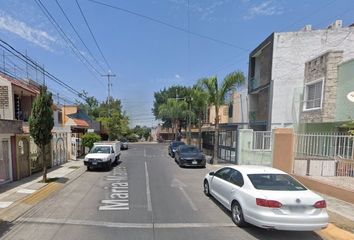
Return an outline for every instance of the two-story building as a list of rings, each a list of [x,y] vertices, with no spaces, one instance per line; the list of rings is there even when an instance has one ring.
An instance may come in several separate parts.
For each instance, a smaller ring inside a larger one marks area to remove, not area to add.
[[[294,32],[274,32],[250,53],[249,58],[248,88],[249,106],[249,124],[252,129],[264,131],[279,127],[292,127],[298,122],[300,111],[300,106],[301,100],[295,98],[302,93],[304,80],[305,62],[321,54],[330,50],[337,51],[343,51],[343,61],[346,61],[354,57],[354,24],[343,28],[341,20],[337,20],[326,29],[314,30],[309,24],[300,31]]]
[[[299,132],[336,132],[340,131],[344,123],[348,121],[353,121],[354,117],[354,103],[348,100],[347,95],[354,90],[354,59],[343,61],[344,51],[329,51],[306,62],[304,75],[303,94],[299,97],[302,99],[300,107],[300,117],[298,129]]]

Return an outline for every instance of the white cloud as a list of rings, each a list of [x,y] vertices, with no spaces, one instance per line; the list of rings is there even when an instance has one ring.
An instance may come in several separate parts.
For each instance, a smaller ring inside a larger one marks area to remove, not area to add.
[[[56,42],[56,39],[48,34],[47,32],[37,29],[33,28],[29,26],[25,23],[13,18],[2,11],[0,11],[0,30],[5,30],[14,34],[34,44],[47,50],[52,50],[50,46],[52,43]]]
[[[178,74],[176,74],[175,77],[177,79],[181,79],[181,76]]]
[[[199,16],[200,20],[208,21],[212,21],[216,19],[213,16],[216,11],[221,7],[231,1],[229,0],[205,0],[201,1],[189,2],[189,8],[191,12],[194,12]],[[188,8],[188,0],[171,0],[169,1],[179,6],[183,6],[184,8]]]
[[[251,19],[257,16],[266,16],[279,15],[283,14],[284,10],[283,7],[279,6],[272,0],[268,0],[258,5],[256,5],[252,7],[248,10],[248,13],[245,17],[244,15],[244,19]]]

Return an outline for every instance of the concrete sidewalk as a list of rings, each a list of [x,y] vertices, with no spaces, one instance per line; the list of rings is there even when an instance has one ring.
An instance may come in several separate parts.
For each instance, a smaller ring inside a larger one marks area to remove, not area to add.
[[[57,178],[57,181],[49,183],[41,183],[42,177],[42,173],[37,173],[27,178],[6,184],[0,186],[0,221],[12,221],[29,209],[33,205],[43,198],[43,196],[48,196],[52,193],[60,188],[66,183],[75,179],[85,172],[86,168],[84,167],[83,160],[69,160],[68,162],[60,166],[54,167],[48,171],[47,178]],[[41,197],[36,196],[36,201],[29,201],[31,196],[41,195]]]

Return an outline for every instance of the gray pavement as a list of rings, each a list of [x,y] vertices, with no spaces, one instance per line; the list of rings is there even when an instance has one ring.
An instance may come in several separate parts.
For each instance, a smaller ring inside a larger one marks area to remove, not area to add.
[[[220,166],[210,166],[196,169],[186,168],[180,168],[167,154],[167,145],[161,144],[133,144],[128,151],[122,151],[121,162],[110,171],[92,171],[86,172],[63,188],[32,208],[15,221],[3,224],[1,239],[39,239],[43,240],[76,239],[179,239],[248,239],[321,239],[315,232],[295,232],[269,231],[250,226],[244,229],[237,228],[231,220],[230,215],[222,206],[212,199],[205,196],[202,191],[202,182],[204,175],[211,170]]]

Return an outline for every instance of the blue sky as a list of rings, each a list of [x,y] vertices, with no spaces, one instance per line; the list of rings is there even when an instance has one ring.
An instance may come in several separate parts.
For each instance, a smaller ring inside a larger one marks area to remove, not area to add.
[[[93,58],[72,29],[55,0],[43,0],[41,1],[74,44],[100,73],[105,74],[109,71],[117,75],[113,80],[112,96],[121,99],[125,111],[130,116],[132,125],[137,124],[151,126],[155,124],[154,118],[151,112],[154,92],[175,84],[192,86],[199,78],[217,75],[220,80],[228,73],[235,70],[242,70],[247,75],[249,52],[274,31],[295,31],[307,24],[312,24],[315,29],[324,28],[336,19],[342,19],[345,26],[354,23],[354,0],[299,0],[293,1],[277,0],[188,0],[162,0],[77,0],[110,67],[108,67],[95,44],[74,0],[57,0],[97,62]],[[85,90],[91,95],[102,101],[107,97],[107,79],[102,77],[90,67],[85,66],[72,52],[63,39],[40,9],[34,0],[0,0],[0,38],[8,42],[17,49],[44,65],[45,69],[77,90]],[[49,80],[47,82],[50,89],[69,99],[75,99],[74,95]],[[146,16],[170,25],[170,27],[133,14],[131,12]],[[99,2],[117,7],[112,8],[96,3]],[[188,34],[188,28],[194,34]],[[205,37],[196,36],[194,33],[205,36]],[[127,10],[121,11],[116,8]],[[214,41],[207,38],[219,40]]]

